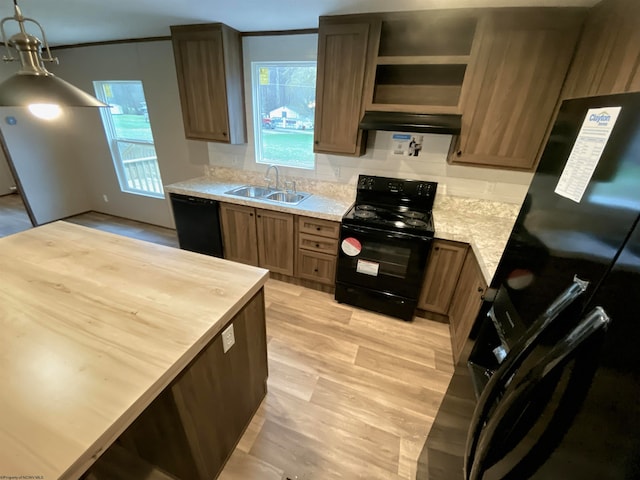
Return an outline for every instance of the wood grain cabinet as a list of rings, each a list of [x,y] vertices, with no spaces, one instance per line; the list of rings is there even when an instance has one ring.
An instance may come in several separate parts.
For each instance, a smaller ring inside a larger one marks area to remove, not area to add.
[[[290,214],[233,204],[221,203],[220,211],[224,249],[226,259],[269,269],[271,271],[291,276],[294,274],[294,216]]]
[[[370,37],[379,23],[374,20],[359,19],[351,20],[340,17],[320,17],[319,26],[316,95],[316,107],[314,133],[314,152],[355,156],[363,155],[366,144],[366,135],[358,126],[363,113],[363,100],[367,63],[370,58]]]
[[[484,294],[487,288],[486,282],[480,269],[476,258],[471,248],[469,248],[466,255],[452,300],[449,314],[450,330],[454,363],[458,361],[461,352],[482,304]]]
[[[335,285],[335,274],[340,223],[336,222],[299,216],[298,221],[298,242],[296,276],[299,278],[313,281],[329,285]]]
[[[563,98],[574,98],[588,96],[640,91],[640,3],[636,0],[604,0],[590,10],[563,92]]]
[[[186,138],[236,144],[246,143],[246,136],[244,97],[243,89],[242,42],[240,33],[221,23],[207,24],[171,26],[171,34]]]
[[[428,311],[447,315],[451,302],[467,252],[468,244],[437,239],[433,241],[432,249],[425,274],[421,293],[418,302],[418,308]]]
[[[498,9],[483,14],[480,21],[465,86],[461,134],[453,144],[449,156],[450,163],[527,170],[533,169],[550,123],[570,64],[585,14],[585,9],[553,8],[521,8],[517,9]]]
[[[472,49],[478,14],[473,10],[459,9],[385,13],[381,17],[381,26],[373,68],[368,69],[366,100],[366,110],[419,113],[460,113],[461,94]]]
[[[251,265],[258,266],[259,262],[257,245],[258,245],[255,213],[255,208],[240,205],[220,203],[220,219],[222,227],[222,232],[224,251],[224,258],[230,260]]]

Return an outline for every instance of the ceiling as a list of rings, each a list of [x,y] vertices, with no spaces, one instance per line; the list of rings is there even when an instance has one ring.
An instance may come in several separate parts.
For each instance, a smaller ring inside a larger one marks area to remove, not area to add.
[[[445,8],[525,6],[592,6],[600,0],[392,0],[283,0],[24,0],[18,0],[24,15],[41,22],[50,45],[68,45],[91,42],[148,37],[169,36],[169,25],[193,23],[222,22],[242,32],[318,28],[318,16],[383,11],[398,11]],[[0,0],[0,17],[13,16],[12,0]],[[9,35],[17,31],[15,22],[6,22],[5,29]]]

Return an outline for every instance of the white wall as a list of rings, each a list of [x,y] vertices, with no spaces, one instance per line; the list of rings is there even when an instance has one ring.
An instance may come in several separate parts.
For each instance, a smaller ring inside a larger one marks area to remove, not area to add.
[[[7,160],[5,157],[4,152],[0,148],[0,195],[11,193],[11,188],[15,186],[16,184],[11,173]]]
[[[442,135],[425,135],[423,149],[419,157],[398,157],[391,154],[391,132],[370,132],[366,155],[358,158],[323,154],[316,155],[316,167],[313,171],[282,168],[284,175],[350,184],[355,184],[359,173],[393,177],[430,180],[439,182],[439,191],[454,195],[520,203],[526,193],[533,174],[493,169],[453,166],[445,161],[452,136]],[[317,58],[317,34],[306,35],[258,37],[247,37],[243,38],[245,85],[247,119],[253,119],[251,75],[251,61],[313,60]],[[253,125],[248,123],[248,144],[236,146],[209,143],[209,164],[251,171],[264,171],[267,166],[255,164]]]
[[[142,80],[144,88],[161,176],[165,185],[203,175],[208,159],[206,142],[189,141],[185,139],[177,83],[173,53],[170,40],[73,48],[58,50],[56,54],[60,60],[60,66],[52,70],[62,78],[93,94],[93,80]],[[91,188],[89,193],[91,208],[98,211],[163,226],[174,226],[168,199],[160,199],[121,192],[113,165],[100,116],[97,111],[88,109],[82,114],[82,128],[77,130],[77,155],[81,156]],[[104,194],[109,199],[108,203],[103,200]]]
[[[70,132],[77,128],[76,118],[67,110],[56,122],[49,122],[33,117],[25,107],[2,107],[0,111],[4,139],[17,175],[21,182],[25,199],[31,208],[37,224],[42,224],[89,210],[88,186],[84,179],[84,169],[76,153],[73,143],[69,141],[71,136]],[[15,121],[8,122],[9,117]]]
[[[5,135],[11,157],[15,163],[25,196],[40,223],[53,220],[84,211],[93,210],[163,226],[174,226],[168,199],[160,199],[121,192],[98,110],[90,108],[65,109],[63,118],[54,122],[41,122],[30,116],[26,110],[1,108],[0,113],[0,127]],[[60,59],[60,66],[48,66],[56,75],[93,94],[93,80],[142,80],[145,92],[163,184],[167,184],[202,175],[208,160],[207,143],[187,141],[184,135],[172,47],[170,41],[157,41],[64,49],[54,52]],[[0,81],[17,71],[18,65],[8,64],[0,67]],[[19,118],[17,125],[9,126],[4,119],[10,113]],[[105,194],[109,202],[102,200]]]

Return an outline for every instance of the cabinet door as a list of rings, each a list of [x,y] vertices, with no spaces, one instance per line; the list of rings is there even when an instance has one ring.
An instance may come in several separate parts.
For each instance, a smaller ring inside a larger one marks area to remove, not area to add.
[[[482,18],[478,40],[479,44],[471,63],[464,99],[461,134],[450,155],[450,162],[455,163],[532,170],[535,164],[570,64],[584,14],[582,9],[523,9],[489,12]]]
[[[466,244],[441,240],[434,240],[424,279],[422,291],[418,303],[419,308],[436,313],[447,314],[458,280],[463,264],[468,245]]]
[[[335,285],[336,256],[334,255],[319,253],[301,249],[298,252],[297,277],[330,285]]]
[[[242,59],[241,39],[239,33],[221,24],[173,26],[171,30],[177,77],[186,138],[190,138],[228,143],[245,143],[244,111],[242,84]]]
[[[257,209],[256,211],[257,221],[259,265],[271,271],[291,276],[294,274],[294,216],[289,214]]]
[[[362,155],[366,141],[363,137],[363,131],[358,127],[362,114],[364,87],[371,24],[366,22],[338,24],[327,23],[321,18],[318,39],[318,64],[316,90],[316,109],[314,139],[314,152],[353,155]]]
[[[473,251],[469,248],[463,265],[453,298],[449,312],[450,330],[454,363],[458,361],[460,354],[481,306],[484,293],[487,287],[484,277],[479,267]]]
[[[220,213],[222,226],[225,258],[234,261],[251,265],[258,266],[258,254],[255,209],[250,207],[221,203],[220,206]]]
[[[636,0],[605,0],[590,10],[572,66],[568,75],[562,98],[574,98],[588,96],[640,91],[640,3]]]

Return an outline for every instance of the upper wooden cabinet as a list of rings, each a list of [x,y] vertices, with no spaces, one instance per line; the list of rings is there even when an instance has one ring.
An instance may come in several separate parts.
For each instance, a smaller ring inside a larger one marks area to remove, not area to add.
[[[640,2],[636,0],[605,0],[592,8],[585,23],[581,39],[562,94],[562,98],[572,98],[588,96],[640,91]]]
[[[465,84],[461,134],[453,144],[449,157],[450,163],[527,170],[533,169],[555,109],[565,77],[571,61],[585,13],[585,9],[543,8],[520,8],[516,9],[497,9],[484,13],[480,21]]]
[[[373,65],[368,71],[366,98],[366,109],[393,112],[426,113],[460,113],[461,94],[473,45],[477,21],[477,13],[472,10],[432,10],[428,11],[387,13],[381,16],[381,28],[377,40],[376,54]]]
[[[358,156],[363,154],[366,144],[366,135],[358,126],[363,113],[363,100],[367,63],[371,56],[370,45],[370,37],[380,25],[374,20],[354,20],[349,17],[321,17],[319,23],[315,121],[314,138],[314,152]]]
[[[186,138],[236,144],[245,143],[246,139],[242,58],[242,41],[240,33],[220,23],[210,24],[171,26],[172,39]]]

